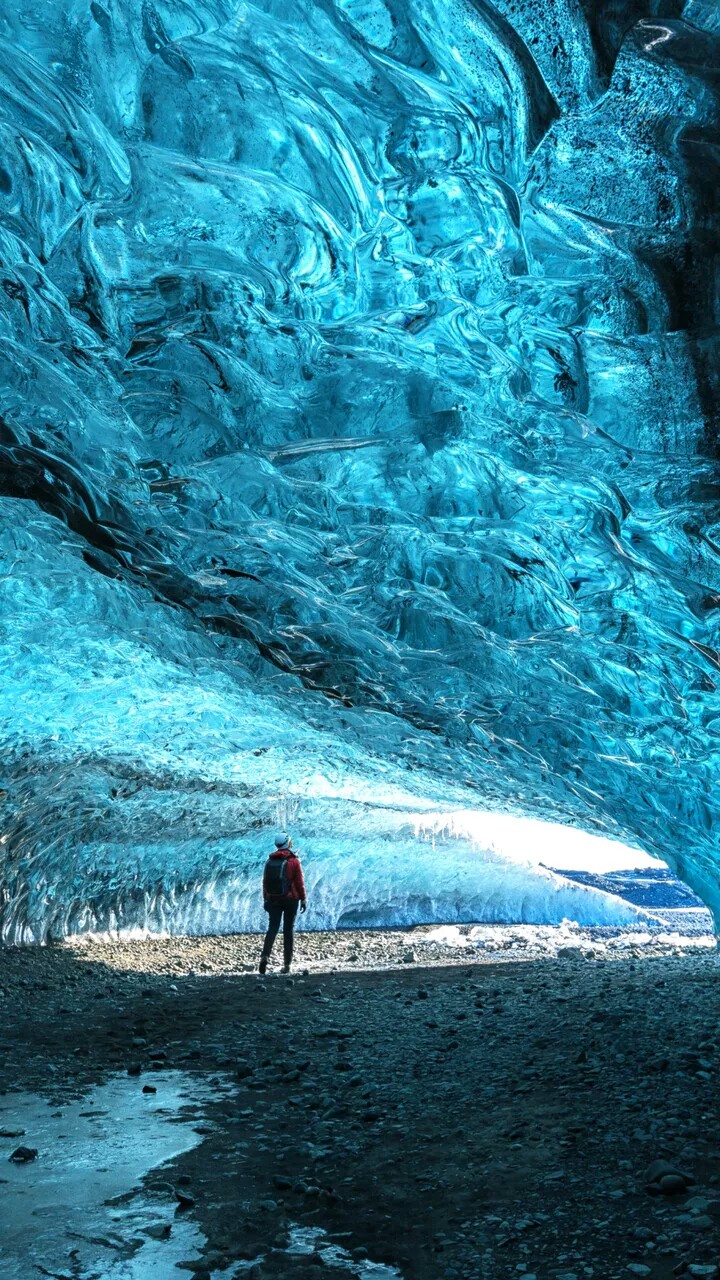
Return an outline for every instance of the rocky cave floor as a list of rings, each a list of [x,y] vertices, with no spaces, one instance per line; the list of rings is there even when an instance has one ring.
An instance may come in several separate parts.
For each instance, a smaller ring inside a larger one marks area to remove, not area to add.
[[[720,963],[713,950],[567,947],[551,959],[514,945],[498,953],[440,948],[421,931],[299,935],[295,975],[280,976],[278,955],[265,981],[253,973],[259,939],[242,937],[64,945],[0,952],[0,1084],[3,1117],[12,1114],[13,1090],[32,1090],[59,1103],[120,1072],[141,1092],[157,1078],[159,1106],[168,1070],[199,1073],[210,1090],[195,1148],[146,1174],[143,1193],[173,1207],[174,1216],[157,1235],[169,1245],[178,1221],[192,1219],[202,1234],[202,1254],[148,1271],[158,1280],[177,1276],[347,1280],[348,1275],[387,1276],[364,1259],[398,1268],[403,1280],[568,1280],[717,1275],[720,1253]],[[345,1262],[322,1248],[300,1254],[289,1252],[290,1232],[297,1227],[321,1227],[343,1246]],[[30,1131],[12,1141],[2,1136],[2,1152],[34,1136]],[[42,1149],[27,1176],[53,1153]],[[77,1275],[69,1264],[46,1275]]]

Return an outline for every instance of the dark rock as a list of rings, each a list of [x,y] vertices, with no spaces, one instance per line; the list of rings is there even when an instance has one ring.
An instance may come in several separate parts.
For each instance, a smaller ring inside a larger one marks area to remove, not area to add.
[[[683,1193],[693,1182],[693,1178],[680,1170],[672,1163],[664,1159],[657,1159],[651,1163],[646,1172],[647,1191],[651,1194],[675,1195]]]
[[[20,1164],[34,1161],[38,1155],[38,1149],[24,1146],[20,1146],[13,1151],[9,1158],[9,1162]]]
[[[153,1239],[168,1239],[171,1234],[172,1228],[170,1223],[160,1223],[150,1224],[149,1226],[142,1228],[143,1234]]]
[[[688,1183],[684,1175],[677,1173],[670,1173],[665,1175],[658,1180],[657,1185],[659,1192],[664,1195],[672,1195],[683,1194],[687,1189]]]
[[[647,1182],[653,1182],[657,1181],[666,1174],[677,1173],[681,1173],[676,1164],[661,1158],[652,1162],[646,1171],[645,1178]],[[681,1175],[685,1177],[688,1183],[693,1180],[687,1175]]]
[[[142,1092],[145,1094],[156,1094],[157,1090],[155,1086],[146,1083],[143,1087]]]

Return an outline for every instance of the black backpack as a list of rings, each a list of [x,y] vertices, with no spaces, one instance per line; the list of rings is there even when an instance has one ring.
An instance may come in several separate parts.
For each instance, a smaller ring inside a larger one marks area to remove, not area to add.
[[[276,899],[288,897],[290,893],[290,885],[287,867],[288,858],[282,857],[277,857],[270,855],[267,861],[264,874],[264,887],[267,898]]]

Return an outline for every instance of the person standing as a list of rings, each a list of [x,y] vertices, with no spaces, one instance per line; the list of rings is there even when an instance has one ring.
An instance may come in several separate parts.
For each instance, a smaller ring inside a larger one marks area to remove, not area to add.
[[[292,847],[292,838],[284,833],[275,837],[276,849],[268,856],[263,875],[263,893],[264,909],[268,912],[269,921],[259,965],[259,972],[264,975],[281,922],[283,926],[283,939],[284,961],[282,972],[289,974],[293,956],[294,928],[298,909],[303,913],[307,907],[306,894],[302,869],[300,861]]]

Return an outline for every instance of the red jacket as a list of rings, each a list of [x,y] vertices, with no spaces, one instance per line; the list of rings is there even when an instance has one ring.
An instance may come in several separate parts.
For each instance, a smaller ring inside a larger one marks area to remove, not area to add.
[[[285,849],[276,849],[268,856],[273,860],[281,858],[287,859],[286,873],[289,889],[288,897],[294,900],[302,902],[306,901],[306,894],[302,870],[299,859],[293,850]],[[282,900],[270,898],[266,890],[266,872],[263,876],[263,896],[265,904],[271,901],[280,901]]]

